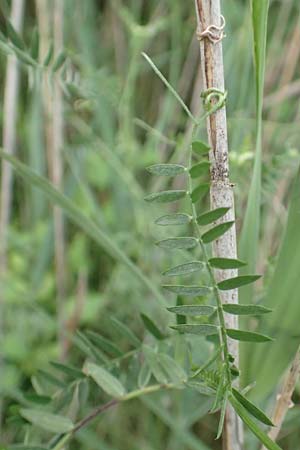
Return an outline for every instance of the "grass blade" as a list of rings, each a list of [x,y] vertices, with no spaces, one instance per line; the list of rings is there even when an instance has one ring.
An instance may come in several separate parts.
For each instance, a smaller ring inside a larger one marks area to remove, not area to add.
[[[41,190],[54,203],[61,207],[71,220],[84,231],[87,235],[101,246],[111,256],[126,265],[130,270],[139,280],[151,292],[161,305],[165,306],[165,299],[152,283],[114,242],[109,236],[96,225],[93,221],[83,214],[79,207],[67,197],[56,189],[46,178],[40,176],[30,169],[30,168],[13,157],[0,150],[0,156],[11,163],[16,172],[28,182]]]

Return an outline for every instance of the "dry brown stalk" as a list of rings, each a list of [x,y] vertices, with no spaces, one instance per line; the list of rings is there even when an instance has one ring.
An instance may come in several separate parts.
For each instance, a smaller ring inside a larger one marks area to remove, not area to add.
[[[218,30],[223,24],[219,0],[195,0],[198,30],[198,36],[202,35],[200,42],[200,49],[202,84],[202,91],[212,88],[225,92],[222,46],[223,29]],[[223,106],[215,113],[208,116],[207,123],[207,132],[211,149],[210,153],[211,169],[211,185],[210,196],[212,209],[220,207],[230,207],[230,210],[223,220],[226,221],[235,219],[233,189],[229,179],[228,151],[227,130],[226,110]],[[224,429],[223,450],[243,450],[243,433],[240,420],[232,408],[228,406]],[[213,250],[214,256],[237,258],[236,231],[233,227],[214,243]],[[238,294],[237,290],[221,292],[221,299],[223,303],[238,303]],[[237,270],[218,270],[215,275],[218,281],[237,276]],[[235,357],[235,365],[238,366],[239,354],[238,343],[229,339],[229,352]],[[226,315],[225,320],[227,328],[238,328],[238,322],[237,317]],[[209,35],[211,29],[213,34]]]

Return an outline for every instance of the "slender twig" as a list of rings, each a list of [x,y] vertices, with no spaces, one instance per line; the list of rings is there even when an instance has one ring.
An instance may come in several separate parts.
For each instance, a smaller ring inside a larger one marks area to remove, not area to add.
[[[77,432],[88,424],[101,414],[112,407],[120,403],[120,400],[116,399],[112,399],[112,400],[96,408],[84,418],[76,424],[73,430],[72,431],[73,434]]]
[[[18,101],[19,85],[19,68],[17,60],[15,56],[9,56],[7,60],[4,95],[3,120],[3,146],[8,154],[14,154],[16,148],[17,130]],[[0,279],[5,275],[7,268],[7,234],[11,210],[12,188],[12,168],[10,164],[2,159],[1,170],[1,183],[0,206]],[[18,33],[22,30],[25,0],[13,0],[11,12],[11,22]],[[4,324],[3,315],[3,310],[0,313],[0,335],[3,331]],[[2,310],[3,297],[1,293],[0,300],[0,305]],[[0,427],[1,423],[1,403],[0,405]],[[2,366],[1,356],[0,358],[0,365]]]
[[[211,149],[210,153],[211,169],[211,186],[210,195],[212,209],[224,206],[231,208],[223,220],[234,221],[234,200],[232,188],[229,178],[228,153],[226,109],[223,107],[207,117],[207,131]],[[224,93],[224,74],[222,48],[222,42],[212,42],[204,37],[200,42],[200,50],[203,90],[215,88]],[[195,0],[197,23],[197,29],[199,33],[205,30],[211,25],[222,25],[221,19],[220,0]],[[224,450],[241,450],[243,446],[243,436],[241,423],[233,409],[229,406],[226,415],[223,444]],[[235,227],[233,227],[213,244],[214,256],[236,258],[237,252]],[[238,290],[221,291],[221,303],[238,303]],[[217,281],[237,276],[237,270],[217,270],[216,275]],[[235,357],[235,364],[238,368],[239,355],[238,350],[238,343],[228,339],[229,352]],[[225,315],[225,324],[227,328],[238,328],[237,317]]]
[[[277,396],[277,399],[272,417],[272,421],[275,426],[271,429],[269,433],[269,437],[275,441],[279,434],[285,417],[289,409],[293,406],[292,397],[297,382],[299,377],[300,371],[300,347],[299,347],[296,354],[285,380],[282,386],[281,390]],[[264,446],[261,450],[266,450]]]
[[[97,417],[111,408],[121,403],[152,393],[167,389],[173,389],[181,387],[171,383],[169,384],[156,384],[148,386],[144,388],[138,389],[128,393],[122,397],[110,400],[110,401],[97,407],[93,410],[86,416],[77,423],[71,431],[63,435],[59,441],[52,450],[60,450],[64,447],[66,442],[70,439],[80,430],[85,427]]]

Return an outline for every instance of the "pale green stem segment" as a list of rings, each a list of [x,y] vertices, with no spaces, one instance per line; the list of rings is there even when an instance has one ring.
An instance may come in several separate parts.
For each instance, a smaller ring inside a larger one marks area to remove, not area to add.
[[[201,232],[197,220],[197,212],[194,203],[190,200],[194,225],[198,236],[198,240],[204,261],[206,264],[213,289],[217,306],[217,311],[220,328],[219,334],[221,349],[222,347],[223,358],[226,376],[226,384],[228,388],[230,388],[232,379],[229,360],[229,353],[227,341],[226,329],[224,313],[220,294],[213,270],[210,264],[205,244],[203,242]],[[204,100],[204,106],[209,110],[198,120],[198,124],[208,116],[214,113],[219,109],[223,107],[226,101],[227,94],[217,89],[211,88],[201,94],[201,96]],[[192,183],[192,179],[188,170],[188,176],[189,192],[191,193],[193,188]],[[192,165],[192,147],[190,144],[189,157],[189,170]],[[195,125],[193,129],[192,141],[196,133],[198,125]],[[211,106],[211,102],[215,97],[216,103]]]

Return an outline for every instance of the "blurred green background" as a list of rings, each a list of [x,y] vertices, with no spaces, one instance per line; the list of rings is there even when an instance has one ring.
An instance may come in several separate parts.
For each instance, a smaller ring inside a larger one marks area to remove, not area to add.
[[[49,370],[49,361],[62,358],[75,366],[80,365],[84,358],[76,345],[76,329],[93,329],[114,342],[123,352],[131,349],[111,324],[111,317],[116,317],[148,344],[152,338],[145,331],[140,316],[141,311],[154,318],[161,330],[166,331],[169,318],[163,307],[164,297],[160,287],[161,271],[176,263],[176,255],[163,253],[153,242],[167,235],[167,231],[154,229],[153,222],[160,208],[150,208],[142,201],[146,193],[165,186],[145,173],[145,166],[161,161],[185,161],[191,125],[177,103],[141,56],[142,50],[148,53],[195,114],[201,109],[200,98],[201,87],[199,45],[195,37],[196,24],[193,1],[169,0],[63,0],[64,46],[68,55],[63,67],[63,77],[73,88],[71,94],[62,87],[59,103],[53,102],[51,79],[21,66],[18,100],[16,156],[38,173],[55,182],[55,173],[59,172],[58,187],[89,217],[96,221],[100,230],[112,240],[122,254],[126,255],[148,280],[143,283],[106,244],[98,246],[79,228],[55,211],[42,193],[17,177],[13,178],[9,225],[5,232],[5,253],[1,276],[1,373],[0,386],[2,401],[1,442],[4,446],[25,438],[18,422],[9,420],[17,402],[22,402],[23,392],[29,392],[39,369]],[[258,269],[265,276],[256,293],[257,298],[262,298],[271,279],[284,230],[291,187],[299,162],[300,120],[299,100],[300,90],[300,6],[297,0],[274,1],[270,2],[263,125],[262,209]],[[110,411],[88,429],[80,433],[69,448],[95,450],[182,450],[221,449],[220,441],[214,441],[217,416],[207,416],[210,404],[207,398],[188,391],[158,394],[128,403]],[[238,232],[241,228],[251,179],[255,142],[255,95],[250,4],[243,0],[222,1],[227,37],[223,42],[227,100],[231,179],[234,184]],[[25,2],[23,37],[29,47],[35,33],[39,34],[41,60],[45,58],[58,25],[53,22],[52,2],[29,0]],[[257,396],[261,402],[270,392],[265,385],[276,361],[283,357],[284,365],[270,382],[274,398],[276,385],[294,350],[285,362],[286,344],[280,346],[260,380],[258,372],[264,363],[250,354],[247,368],[250,382],[258,376],[261,388]],[[295,397],[296,406],[291,410],[281,433],[280,445],[287,450],[300,450],[300,409],[296,390]],[[52,117],[61,118],[59,106],[63,108],[63,139],[59,159],[52,151],[51,126],[55,135],[61,130]],[[292,316],[295,328],[290,328],[296,346],[300,335],[296,325],[299,309],[296,297],[280,317]],[[8,88],[6,73],[7,57],[0,53],[0,92],[2,105]],[[209,347],[200,341],[197,349],[199,361],[205,361]],[[139,358],[133,358],[126,371],[135,374]],[[92,396],[85,404],[86,411],[102,400]],[[270,321],[269,327],[275,335],[279,320]],[[3,13],[9,13],[12,2],[3,2]],[[258,448],[249,436],[248,449]],[[1,109],[1,124],[4,128],[5,110]]]

